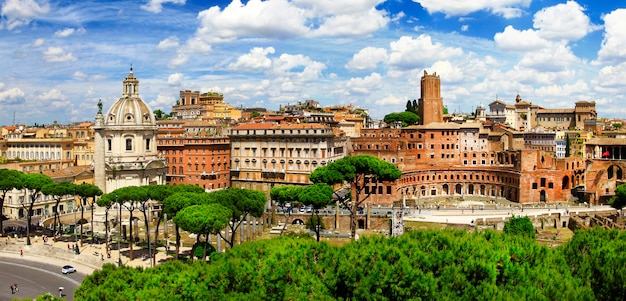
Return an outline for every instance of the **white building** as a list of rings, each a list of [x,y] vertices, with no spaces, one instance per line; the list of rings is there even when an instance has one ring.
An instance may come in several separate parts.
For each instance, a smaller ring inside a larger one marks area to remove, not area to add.
[[[134,77],[132,67],[129,74],[123,81],[122,97],[112,105],[106,114],[102,115],[102,106],[99,102],[99,110],[96,116],[94,128],[95,132],[95,146],[94,173],[95,183],[104,193],[108,193],[116,189],[129,186],[142,186],[154,184],[165,184],[167,168],[165,159],[159,157],[156,144],[157,129],[155,116],[147,104],[139,96],[138,89],[139,81]]]

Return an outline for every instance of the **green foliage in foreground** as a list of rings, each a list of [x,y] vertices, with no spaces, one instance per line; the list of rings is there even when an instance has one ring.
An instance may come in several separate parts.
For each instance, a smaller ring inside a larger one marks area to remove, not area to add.
[[[150,269],[106,266],[86,278],[75,294],[77,300],[593,300],[624,299],[626,287],[626,235],[617,231],[595,230],[577,232],[571,242],[559,248],[550,249],[523,235],[510,235],[495,231],[469,232],[458,230],[428,230],[405,233],[402,237],[367,237],[341,246],[290,237],[283,237],[246,243],[223,253],[213,255],[210,263],[199,261],[189,263],[169,262]]]
[[[504,233],[516,235],[520,235],[529,237],[534,239],[536,236],[535,230],[531,220],[528,216],[522,217],[516,216],[512,216],[512,218],[505,222],[504,229],[503,228]]]

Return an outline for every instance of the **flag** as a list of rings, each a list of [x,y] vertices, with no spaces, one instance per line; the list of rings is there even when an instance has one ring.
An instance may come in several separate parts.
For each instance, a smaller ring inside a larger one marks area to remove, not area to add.
[[[602,157],[609,157],[610,155],[609,151],[606,151],[602,153]]]

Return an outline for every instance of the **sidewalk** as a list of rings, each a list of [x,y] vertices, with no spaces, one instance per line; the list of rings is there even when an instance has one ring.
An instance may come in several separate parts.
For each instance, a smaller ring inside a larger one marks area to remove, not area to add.
[[[150,260],[147,259],[143,260],[142,256],[145,252],[147,258],[147,250],[135,247],[133,252],[135,259],[131,261],[127,255],[129,252],[129,248],[122,248],[120,253],[116,250],[111,250],[111,258],[107,258],[104,243],[91,245],[87,243],[83,243],[79,255],[74,254],[73,246],[75,242],[60,241],[54,242],[48,238],[48,243],[44,244],[41,237],[31,237],[31,246],[26,246],[26,238],[12,238],[2,237],[0,240],[0,257],[11,258],[19,258],[27,260],[31,259],[34,261],[45,262],[59,265],[59,269],[64,265],[68,264],[74,266],[80,273],[90,274],[94,271],[101,268],[103,264],[108,263],[116,264],[121,257],[122,264],[134,267],[150,267]],[[166,254],[165,249],[162,247],[157,249],[155,256],[157,264],[161,263],[174,257]],[[20,254],[20,249],[23,253],[22,257]]]

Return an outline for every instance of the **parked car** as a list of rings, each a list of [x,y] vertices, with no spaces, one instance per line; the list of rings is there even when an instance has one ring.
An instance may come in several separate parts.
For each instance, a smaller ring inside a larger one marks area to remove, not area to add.
[[[76,269],[73,267],[69,265],[64,265],[66,266],[63,266],[61,271],[63,274],[67,274],[76,272]]]

